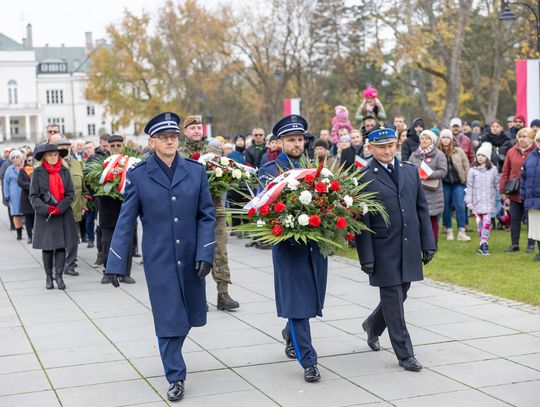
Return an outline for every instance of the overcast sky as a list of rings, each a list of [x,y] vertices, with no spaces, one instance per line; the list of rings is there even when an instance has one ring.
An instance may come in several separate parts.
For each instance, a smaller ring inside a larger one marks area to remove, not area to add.
[[[0,32],[20,43],[26,35],[25,27],[28,23],[32,24],[34,46],[43,46],[47,43],[51,46],[59,46],[63,43],[67,46],[84,46],[85,40],[85,32],[92,31],[94,40],[106,37],[105,27],[109,24],[120,20],[125,8],[139,15],[144,10],[153,13],[159,5],[163,4],[165,0],[0,0]],[[213,7],[221,3],[231,2],[227,0],[205,0],[201,3],[208,7]]]

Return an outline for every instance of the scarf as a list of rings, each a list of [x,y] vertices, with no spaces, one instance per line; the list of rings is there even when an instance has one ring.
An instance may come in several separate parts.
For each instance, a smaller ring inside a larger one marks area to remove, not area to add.
[[[64,199],[64,187],[62,179],[60,175],[60,171],[62,167],[62,161],[60,158],[57,163],[53,167],[44,160],[43,161],[43,166],[49,174],[49,186],[50,192],[58,203]]]
[[[422,156],[426,156],[432,152],[434,150],[435,146],[434,144],[431,144],[428,148],[424,149],[420,147],[419,146],[419,151]]]
[[[29,165],[27,165],[23,167],[24,170],[29,177],[31,177],[31,176],[33,172],[33,166]]]
[[[280,153],[281,153],[281,149],[278,149],[274,151],[270,150],[268,152],[268,161],[272,161],[276,160]]]

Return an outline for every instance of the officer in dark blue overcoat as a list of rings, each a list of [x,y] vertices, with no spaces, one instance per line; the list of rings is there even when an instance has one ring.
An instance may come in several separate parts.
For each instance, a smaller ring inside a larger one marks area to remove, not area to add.
[[[373,233],[362,233],[356,237],[356,245],[362,270],[368,274],[370,285],[380,287],[380,302],[371,315],[363,322],[362,327],[366,331],[370,348],[376,351],[380,349],[378,338],[387,327],[393,348],[401,366],[407,370],[418,371],[423,367],[415,358],[411,341],[405,321],[403,303],[407,297],[407,292],[412,281],[418,281],[423,279],[422,263],[427,264],[432,258],[436,249],[427,205],[417,168],[409,163],[399,161],[395,156],[397,145],[397,138],[394,130],[382,128],[368,134],[369,148],[373,155],[373,159],[366,169],[363,181],[370,182],[366,190],[377,192],[389,215],[389,222],[387,225],[380,214],[368,214],[364,220]]]
[[[191,327],[205,326],[207,315],[205,285],[205,277],[211,270],[214,255],[215,239],[215,213],[209,190],[205,168],[198,162],[180,157],[178,153],[180,117],[168,111],[155,117],[145,126],[145,132],[150,136],[149,144],[155,153],[147,160],[137,165],[128,172],[125,196],[110,247],[105,273],[111,278],[113,285],[118,286],[118,275],[125,275],[136,219],[140,215],[143,230],[142,247],[144,259],[144,268],[154,320],[155,329],[166,377],[170,385],[167,395],[169,400],[174,401],[183,398],[186,368],[181,352],[184,341]]]
[[[301,244],[292,239],[272,246],[272,253],[274,269],[274,278],[277,313],[279,317],[289,319],[282,333],[286,343],[285,353],[290,358],[297,358],[304,370],[304,377],[306,381],[311,382],[317,381],[321,378],[317,366],[317,354],[311,343],[309,319],[318,316],[322,316],[327,280],[328,261],[320,252],[319,246],[315,243]],[[282,141],[282,151],[276,160],[268,163],[261,167],[259,171],[259,180],[262,187],[284,171],[298,166],[298,160],[304,152],[304,139],[308,126],[305,119],[297,115],[291,115],[283,118],[273,127],[273,134]]]

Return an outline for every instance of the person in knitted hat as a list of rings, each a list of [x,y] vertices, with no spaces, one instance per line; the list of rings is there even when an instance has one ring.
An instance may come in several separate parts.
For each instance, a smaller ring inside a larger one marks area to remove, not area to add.
[[[340,129],[345,128],[350,133],[353,128],[351,123],[349,119],[349,114],[348,109],[344,106],[339,105],[335,107],[335,115],[332,120],[332,127],[331,132],[332,140],[335,144],[339,141],[339,137],[338,133]]]
[[[468,208],[474,212],[480,243],[478,253],[486,256],[490,255],[488,243],[491,229],[491,219],[496,213],[496,204],[495,197],[497,193],[498,183],[498,173],[496,167],[491,163],[490,159],[493,148],[490,142],[483,142],[476,152],[476,158],[472,165],[468,176],[467,183],[466,192],[464,200]]]
[[[334,168],[335,158],[330,156],[328,143],[325,140],[317,139],[314,144],[314,149],[315,161],[317,158],[319,163],[323,162],[325,167],[330,168]]]
[[[367,114],[371,112],[375,114],[375,115],[380,123],[387,119],[386,112],[383,105],[378,98],[378,93],[376,88],[369,86],[364,90],[363,95],[363,100],[358,108],[354,118],[359,122],[358,128],[362,128],[364,125],[363,121]]]

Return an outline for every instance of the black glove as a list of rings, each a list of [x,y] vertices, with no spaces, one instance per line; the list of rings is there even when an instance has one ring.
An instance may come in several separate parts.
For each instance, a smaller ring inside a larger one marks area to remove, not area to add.
[[[106,274],[107,277],[109,277],[111,284],[116,288],[118,288],[120,286],[117,274]]]
[[[362,271],[369,275],[373,274],[375,270],[374,265],[374,263],[366,263],[368,264],[361,265],[361,267]]]
[[[198,261],[197,260],[195,269],[197,273],[197,277],[202,280],[203,279],[211,272],[212,268],[212,264],[208,262],[203,260],[204,261]]]
[[[422,252],[422,261],[424,265],[427,265],[433,258],[435,254],[435,251],[431,250],[425,250],[423,251]]]

